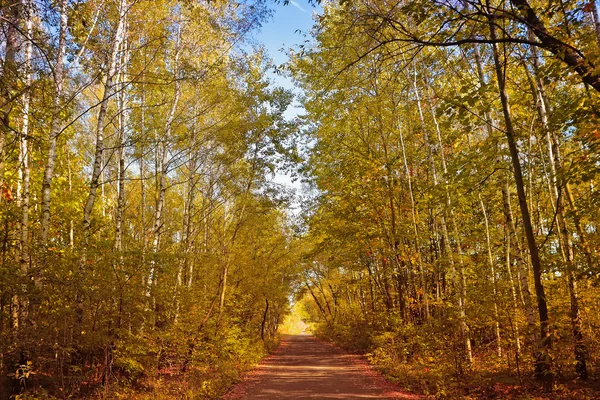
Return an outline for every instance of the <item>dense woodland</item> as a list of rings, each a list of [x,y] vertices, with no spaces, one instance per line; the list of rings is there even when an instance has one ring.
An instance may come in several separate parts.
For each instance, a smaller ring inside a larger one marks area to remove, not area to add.
[[[216,398],[277,343],[278,328],[290,313],[310,324],[315,334],[352,350],[367,353],[374,365],[412,391],[444,397],[486,397],[484,387],[517,397],[525,390],[555,391],[558,396],[595,396],[600,362],[600,236],[597,225],[600,214],[600,19],[595,1],[519,0],[353,1],[321,3],[305,43],[289,51],[290,63],[275,67],[252,35],[269,19],[271,3],[262,1],[124,0],[2,0],[0,4],[0,398]],[[293,121],[283,116],[295,97],[266,78],[272,70],[292,77],[300,90],[304,114]],[[302,178],[304,193],[295,199],[289,188],[273,183],[273,175],[282,169]],[[300,219],[288,210],[302,198]]]
[[[245,366],[257,361],[272,341],[279,321],[287,307],[290,282],[295,273],[293,239],[283,210],[288,196],[269,182],[274,166],[286,153],[291,129],[281,116],[292,98],[289,92],[269,86],[264,73],[271,66],[263,51],[244,44],[270,13],[263,5],[220,2],[109,0],[87,1],[22,1],[2,1],[3,52],[0,153],[1,182],[0,353],[2,399],[29,386],[36,396],[89,397],[104,393],[107,398],[133,396],[126,389],[151,392],[160,398],[172,396],[216,396]],[[190,384],[170,385],[187,371]]]
[[[505,374],[519,384],[535,376],[548,391],[562,382],[594,380],[598,368],[600,273],[598,265],[600,196],[597,189],[600,170],[598,120],[600,116],[600,22],[595,1],[487,1],[356,1],[326,5],[310,42],[293,55],[292,71],[305,92],[306,130],[313,144],[304,168],[321,195],[311,209],[304,270],[305,311],[319,322],[319,333],[345,346],[370,352],[371,360],[400,381],[422,391],[459,397],[468,393],[454,390],[476,376],[485,387]],[[563,399],[577,394],[562,392]]]

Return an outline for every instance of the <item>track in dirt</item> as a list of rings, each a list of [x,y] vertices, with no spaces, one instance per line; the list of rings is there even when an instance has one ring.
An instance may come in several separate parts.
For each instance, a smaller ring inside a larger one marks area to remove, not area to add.
[[[318,340],[309,335],[284,336],[279,348],[250,374],[245,381],[237,385],[224,399],[249,399],[277,400],[293,399],[297,400],[308,399],[421,399],[424,397],[404,392],[388,382],[380,375],[371,369],[369,365],[360,357],[345,353],[333,346]]]

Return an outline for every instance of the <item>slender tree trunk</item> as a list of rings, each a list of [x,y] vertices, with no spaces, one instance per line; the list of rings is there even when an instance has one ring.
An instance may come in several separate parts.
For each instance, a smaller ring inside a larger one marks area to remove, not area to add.
[[[21,205],[21,252],[20,256],[21,272],[26,275],[28,271],[29,261],[29,225],[30,183],[29,150],[29,125],[31,92],[28,88],[23,95],[22,128],[20,138],[20,149],[19,156],[21,191],[19,192]],[[32,84],[32,69],[31,65],[33,50],[32,39],[27,39],[24,58],[25,87],[30,88]],[[24,0],[24,4],[26,19],[26,33],[28,38],[32,38],[33,34],[33,5],[28,0]]]
[[[221,289],[219,301],[219,311],[217,321],[221,320],[224,311],[224,307],[226,296],[228,275],[229,269],[229,256],[225,256],[226,260],[222,268],[221,279]]]
[[[115,277],[118,287],[119,295],[117,301],[117,307],[116,328],[120,329],[122,325],[123,313],[123,304],[124,300],[123,295],[124,286],[121,275],[124,270],[123,243],[123,224],[125,204],[125,180],[126,176],[125,163],[126,132],[128,125],[128,118],[126,92],[127,83],[126,80],[127,69],[129,61],[129,53],[127,36],[128,32],[127,16],[124,15],[123,30],[120,53],[118,60],[117,90],[119,90],[117,100],[118,124],[117,128],[118,132],[118,147],[117,151],[118,159],[117,184],[117,207],[115,215],[115,250],[117,254],[118,266],[115,271]],[[114,358],[115,341],[119,336],[119,331],[115,332],[110,325],[108,331],[111,338],[111,343],[106,346],[105,373],[103,379],[107,388],[112,376],[112,366]]]
[[[125,159],[126,131],[128,124],[128,116],[126,100],[126,76],[129,59],[128,43],[126,38],[127,34],[127,20],[124,23],[124,39],[122,42],[122,53],[120,59],[119,84],[118,109],[118,148],[117,152],[118,156],[117,193],[117,208],[115,218],[115,249],[119,255],[122,265],[123,237],[123,218],[125,206]]]
[[[513,327],[513,331],[515,343],[515,351],[517,360],[517,364],[520,357],[521,350],[520,331],[518,323],[519,309],[518,304],[518,300],[515,282],[512,269],[511,254],[511,245],[510,232],[508,227],[505,223],[504,233],[505,255],[505,262],[507,274],[509,279],[511,296],[513,309],[512,311]]]
[[[537,76],[539,65],[537,53],[534,49],[532,56],[536,75],[536,83],[531,85],[535,96],[538,112],[546,138],[552,188],[551,193],[554,199],[559,230],[559,241],[561,248],[561,254],[565,263],[568,287],[570,298],[570,313],[574,345],[575,369],[580,379],[587,380],[588,376],[586,359],[587,351],[583,335],[581,318],[575,273],[575,250],[567,224],[565,213],[565,186],[559,181],[557,173],[562,167],[559,145],[549,127],[547,112],[547,103],[542,80]],[[581,240],[585,243],[585,234],[579,231]],[[587,257],[589,263],[591,258],[588,252]],[[588,268],[593,267],[590,262]]]
[[[151,297],[153,284],[154,286],[157,280],[156,273],[156,259],[159,249],[160,238],[162,231],[164,206],[167,187],[167,176],[169,167],[168,156],[169,145],[168,144],[172,137],[173,124],[180,97],[180,85],[179,66],[181,31],[181,26],[178,26],[174,59],[173,60],[174,95],[165,123],[164,137],[160,141],[160,156],[157,162],[157,196],[155,213],[154,217],[152,249],[154,256],[150,266],[147,282],[146,296]]]
[[[95,151],[91,179],[89,186],[89,191],[87,200],[85,204],[83,216],[83,240],[87,243],[90,233],[92,213],[97,195],[97,189],[101,185],[100,178],[103,170],[104,154],[104,133],[106,121],[106,116],[110,99],[112,97],[114,88],[114,80],[117,68],[118,56],[119,51],[124,38],[125,16],[128,10],[127,0],[120,0],[118,21],[114,36],[112,40],[110,55],[108,61],[109,66],[106,75],[103,94],[97,119]]]
[[[64,60],[66,48],[66,41],[68,17],[68,7],[67,0],[60,0],[60,16],[59,39],[56,63],[54,67],[54,82],[55,86],[54,101],[50,126],[50,131],[48,135],[47,150],[46,160],[42,182],[41,205],[40,238],[40,245],[44,247],[47,245],[50,225],[51,189],[55,166],[57,151],[57,142],[61,131],[62,123],[61,115],[64,80]]]
[[[395,182],[394,173],[392,169],[392,165],[389,159],[388,148],[387,144],[384,145],[385,161],[387,177],[387,186],[388,204],[390,211],[391,232],[389,240],[389,245],[393,254],[394,262],[396,266],[396,276],[398,299],[398,303],[400,315],[404,316],[406,307],[406,297],[405,290],[406,286],[404,278],[402,276],[402,271],[400,259],[399,241],[397,235],[397,229],[395,195]],[[384,130],[382,126],[380,130]]]
[[[454,224],[454,237],[459,255],[459,267],[457,279],[457,308],[459,315],[459,324],[464,347],[464,357],[470,364],[472,361],[472,353],[469,328],[467,323],[466,310],[466,276],[464,268],[464,263],[462,259],[462,252],[456,224]],[[438,186],[438,180],[435,162],[433,155],[435,145],[430,139],[428,130],[426,126],[421,104],[421,100],[417,84],[417,76],[416,61],[413,60],[414,73],[412,83],[416,99],[417,107],[428,151],[428,156],[434,188]],[[441,215],[442,233],[446,251],[450,262],[451,268],[454,272],[454,262],[448,234],[446,212],[443,208],[440,213]],[[449,206],[449,210],[451,210],[450,198],[446,196],[446,201]]]
[[[65,146],[65,152],[67,159],[67,176],[69,191],[69,196],[73,196],[72,169],[70,151],[68,147],[69,146]],[[74,220],[70,215],[69,222],[69,246],[72,250],[74,247]]]
[[[184,209],[181,246],[183,255],[179,260],[176,281],[174,289],[173,301],[175,310],[174,323],[176,323],[179,315],[180,309],[178,291],[191,287],[191,276],[193,272],[192,260],[190,260],[190,255],[192,248],[192,242],[191,238],[193,229],[193,221],[194,205],[196,197],[197,180],[197,164],[198,160],[196,127],[197,103],[194,103],[191,133],[190,154],[188,157],[188,177],[186,183],[187,190],[185,190],[184,205]]]
[[[146,265],[146,254],[148,243],[148,233],[146,229],[146,219],[145,215],[146,201],[147,203],[145,182],[146,176],[146,169],[145,156],[146,148],[144,139],[146,138],[146,103],[145,98],[146,94],[145,89],[145,78],[142,74],[141,96],[140,103],[140,135],[142,139],[140,142],[140,156],[139,160],[140,176],[140,205],[139,209],[140,215],[140,229],[142,237],[141,265]],[[146,287],[145,275],[143,273],[141,279],[143,288]]]
[[[466,338],[465,341],[465,351],[468,362],[472,364],[472,352],[470,338],[470,332],[466,320],[466,306],[467,290],[466,273],[463,259],[463,255],[456,217],[452,203],[449,189],[447,183],[446,177],[448,172],[443,146],[441,132],[433,105],[433,100],[430,99],[432,117],[434,124],[436,130],[442,168],[444,174],[443,181],[445,188],[445,200],[447,209],[442,214],[442,231],[447,233],[445,212],[449,212],[453,227],[453,232],[459,258],[459,285],[460,289],[459,300],[459,314],[461,317],[461,330]],[[433,148],[433,144],[429,145]],[[432,164],[434,168],[436,164]],[[433,184],[437,185],[437,182]]]
[[[92,214],[97,194],[97,190],[101,183],[100,178],[103,171],[104,155],[104,132],[108,107],[110,99],[113,93],[114,79],[117,71],[118,55],[123,40],[124,34],[125,15],[128,9],[127,0],[120,0],[118,21],[114,36],[112,40],[110,54],[108,61],[108,68],[105,82],[103,86],[104,90],[97,119],[96,134],[96,141],[93,165],[91,179],[89,186],[88,197],[84,207],[82,224],[83,238],[83,245],[81,253],[79,271],[80,277],[83,278],[87,262],[87,247],[90,239],[91,223]],[[79,337],[84,317],[84,297],[81,289],[76,295],[76,319],[74,331]]]
[[[4,60],[0,85],[0,102],[2,105],[0,108],[0,188],[4,185],[6,143],[9,135],[13,130],[11,118],[11,114],[13,106],[12,91],[16,87],[18,76],[18,67],[16,63],[16,56],[19,46],[18,26],[20,25],[22,17],[22,7],[19,0],[15,0],[14,3],[6,6],[7,13],[6,20],[6,40],[4,50]]]
[[[495,331],[497,342],[497,353],[498,357],[502,357],[502,353],[498,304],[498,297],[497,284],[494,263],[492,254],[490,236],[488,219],[484,203],[479,194],[480,202],[484,216],[486,232],[486,240],[488,252],[488,259],[490,266],[491,277],[493,289],[494,315],[495,317]],[[473,48],[474,52],[480,88],[486,88],[486,78],[483,68],[483,64],[479,50],[479,48],[476,44]],[[490,111],[488,109],[484,115],[486,124],[485,127],[489,137],[491,138],[493,133],[493,119]],[[506,254],[508,264],[510,262],[510,255],[508,251]],[[518,333],[516,339],[518,344]],[[518,325],[515,330],[518,332]]]
[[[528,277],[528,273],[526,263],[522,255],[521,247],[518,238],[514,221],[510,199],[510,194],[508,182],[508,176],[502,189],[505,219],[508,231],[511,248],[511,253],[518,269],[518,273],[520,284],[520,293],[525,310],[528,327],[527,331],[528,333],[529,341],[532,346],[536,346],[538,339],[536,332],[536,321],[531,292]]]
[[[506,128],[505,132],[511,157],[514,176],[521,213],[532,265],[540,321],[541,343],[540,351],[536,351],[536,376],[543,381],[545,390],[551,390],[553,386],[552,359],[549,353],[552,345],[549,318],[546,297],[542,280],[542,268],[526,197],[522,172],[516,140],[516,133],[513,125],[506,86],[504,71],[497,45],[492,45],[496,73],[499,91]],[[490,34],[493,41],[497,39],[495,24],[490,20]]]
[[[96,7],[96,10],[93,17],[92,22],[87,35],[79,51],[71,64],[75,65],[79,65],[79,62],[86,49],[86,47],[91,37],[98,22],[105,0],[100,0]]]
[[[202,220],[203,224],[202,229],[203,234],[202,247],[201,251],[205,254],[209,252],[209,246],[210,236],[209,229],[212,219],[211,215],[214,208],[213,192],[214,180],[211,167],[209,166],[207,173],[208,177],[206,194],[202,197]],[[194,261],[189,265],[187,286],[189,290],[192,286],[194,276]]]
[[[426,126],[421,104],[421,100],[417,84],[417,76],[416,63],[414,67],[412,83],[417,105],[417,107],[426,143],[428,147],[428,158],[429,162],[434,186],[437,186],[437,174],[433,157],[431,145],[429,138],[428,130]],[[429,322],[430,316],[428,294],[428,289],[423,275],[421,278],[423,287],[425,311],[425,320]],[[445,218],[442,214],[442,224],[445,224]]]
[[[587,349],[585,343],[585,338],[583,332],[581,315],[579,307],[579,299],[577,286],[577,282],[573,268],[570,268],[567,274],[569,292],[571,305],[570,310],[570,314],[574,346],[575,366],[575,371],[581,380],[588,380],[587,359]]]
[[[27,37],[24,58],[24,69],[26,90],[23,96],[22,126],[19,143],[19,160],[20,170],[19,170],[21,189],[18,194],[20,198],[21,213],[20,236],[21,243],[19,260],[21,276],[26,280],[28,279],[30,260],[29,235],[30,179],[29,154],[29,125],[31,94],[30,88],[32,84],[32,66],[31,66],[33,50],[32,40],[33,32],[33,4],[28,0],[23,0],[23,8],[25,19],[25,30]],[[22,297],[18,303],[20,314],[21,325],[27,325],[28,314],[27,311],[27,282],[23,283]]]
[[[269,310],[269,303],[268,298],[265,297],[265,309],[263,313],[263,316],[261,326],[261,338],[264,342],[265,339],[264,336],[265,331],[265,327]]]
[[[168,153],[167,146],[163,139],[160,144],[160,152],[157,152],[156,175],[157,186],[156,201],[156,206],[154,216],[153,229],[152,252],[154,255],[150,265],[150,269],[147,280],[147,285],[146,296],[150,298],[153,286],[156,278],[155,274],[156,270],[156,258],[159,248],[160,237],[163,221],[163,212],[166,189],[166,181],[168,170],[168,166],[167,157]]]
[[[330,323],[328,317],[327,319],[327,314],[321,303],[318,299],[311,287],[306,279],[305,280],[305,286],[309,291],[310,294],[322,315],[325,321],[329,326]]]
[[[187,272],[190,261],[189,259],[192,246],[191,240],[192,228],[192,216],[194,211],[194,207],[196,184],[196,153],[190,155],[188,163],[189,176],[187,182],[187,188],[184,203],[184,209],[181,244],[182,255],[178,262],[178,267],[173,297],[174,310],[174,323],[176,323],[179,315],[180,310],[179,297],[178,293],[184,286],[184,272]],[[192,128],[192,144],[191,148],[194,149],[195,135],[194,128]]]
[[[400,139],[403,161],[408,184],[408,188],[411,204],[411,217],[413,230],[415,251],[418,265],[419,274],[424,293],[425,316],[427,321],[429,317],[428,301],[427,300],[425,275],[423,261],[420,248],[420,244],[419,231],[417,221],[417,211],[413,192],[411,172],[408,164],[403,136],[402,129],[398,130]]]
[[[492,285],[492,289],[494,309],[495,328],[497,356],[502,358],[502,348],[500,326],[498,306],[498,298],[497,281],[495,268],[491,245],[488,217],[484,203],[480,194],[479,198],[484,218],[486,234],[486,239],[488,260],[490,269],[490,277]]]
[[[121,53],[119,60],[118,86],[119,94],[117,99],[118,107],[118,148],[117,152],[118,158],[117,187],[117,207],[115,217],[115,249],[118,259],[118,267],[115,273],[118,284],[119,297],[117,303],[117,319],[116,324],[118,329],[121,329],[123,314],[123,286],[121,274],[124,270],[123,243],[123,224],[125,204],[125,180],[126,176],[125,163],[126,132],[129,122],[127,109],[126,88],[127,85],[126,80],[127,68],[129,61],[129,53],[127,36],[128,32],[128,26],[126,17],[125,15],[124,29]],[[111,376],[110,371],[114,357],[113,351],[114,347],[114,343],[107,348],[107,354],[110,360],[110,364],[107,363],[105,381],[108,386]]]
[[[467,287],[465,265],[464,267],[463,254],[457,225],[455,222],[454,227],[454,233],[456,244],[458,250],[459,268],[458,272],[459,286],[458,304],[460,325],[463,336],[465,356],[470,365],[473,360],[470,336],[470,330],[467,323],[466,310]]]

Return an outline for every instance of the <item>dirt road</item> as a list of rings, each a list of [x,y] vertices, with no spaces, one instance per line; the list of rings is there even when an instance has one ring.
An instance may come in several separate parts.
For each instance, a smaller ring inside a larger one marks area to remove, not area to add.
[[[297,400],[308,399],[421,399],[422,397],[398,390],[370,368],[366,362],[357,356],[347,354],[332,346],[316,339],[309,335],[285,336],[280,346],[273,355],[269,357],[243,382],[237,385],[224,399],[249,399],[278,400],[293,399]]]

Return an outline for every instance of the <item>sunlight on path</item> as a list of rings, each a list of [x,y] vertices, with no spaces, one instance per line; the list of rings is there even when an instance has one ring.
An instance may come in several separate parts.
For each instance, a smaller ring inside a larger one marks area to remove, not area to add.
[[[247,380],[236,386],[232,392],[224,399],[264,399],[268,400],[283,399],[419,399],[423,397],[398,391],[370,368],[367,363],[356,356],[346,354],[326,343],[321,342],[309,335],[296,335],[285,337],[277,351],[265,360]]]

